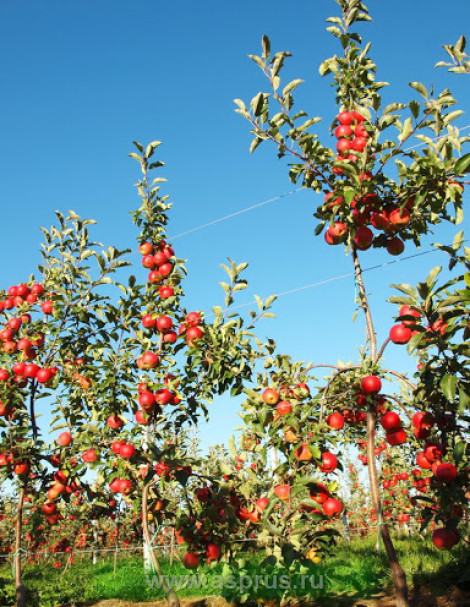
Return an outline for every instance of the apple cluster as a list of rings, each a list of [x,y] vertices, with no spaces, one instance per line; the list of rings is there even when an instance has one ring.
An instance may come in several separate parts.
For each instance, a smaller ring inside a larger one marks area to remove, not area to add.
[[[398,320],[402,321],[390,328],[389,337],[393,343],[401,345],[407,344],[414,335],[421,333],[419,323],[423,316],[422,312],[418,309],[408,305],[404,305],[399,308],[399,315]],[[439,335],[443,336],[447,330],[448,325],[442,318],[438,318],[435,322],[431,323],[424,329],[428,336],[427,339],[431,339],[433,335]]]
[[[323,205],[319,208],[316,215],[331,222],[324,235],[327,244],[334,245],[346,242],[349,236],[358,250],[366,250],[373,246],[385,246],[390,255],[400,255],[405,247],[403,240],[398,235],[407,228],[412,220],[415,201],[413,195],[403,204],[383,202],[378,194],[366,186],[373,176],[371,172],[363,169],[359,171],[357,176],[362,190],[348,203],[344,195],[331,191],[326,194]],[[341,166],[345,163],[365,166],[369,146],[371,125],[366,124],[366,118],[356,111],[343,111],[336,118],[337,125],[334,131],[337,141],[336,147],[338,155],[332,169],[334,175],[344,175],[345,169]],[[372,228],[383,234],[375,237]]]

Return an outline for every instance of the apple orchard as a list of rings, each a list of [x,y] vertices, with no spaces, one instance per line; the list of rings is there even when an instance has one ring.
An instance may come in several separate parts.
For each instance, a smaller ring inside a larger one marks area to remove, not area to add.
[[[171,205],[162,188],[157,140],[144,147],[136,141],[131,157],[140,165],[139,207],[132,215],[142,266],[129,270],[128,252],[93,241],[91,220],[57,213],[56,225],[43,230],[42,263],[31,277],[29,267],[15,285],[7,285],[0,298],[0,474],[6,490],[2,495],[0,550],[14,565],[17,606],[29,605],[23,574],[46,551],[68,555],[67,567],[72,567],[79,549],[142,546],[147,566],[160,577],[169,605],[179,605],[178,593],[163,580],[159,547],[172,541],[185,568],[195,569],[220,560],[239,573],[244,571],[246,551],[257,549],[275,562],[280,571],[292,571],[301,564],[326,562],[344,536],[343,514],[359,529],[374,524],[387,555],[397,606],[409,605],[407,580],[393,541],[411,520],[425,543],[446,551],[466,541],[470,476],[468,441],[470,378],[468,367],[470,327],[470,249],[464,246],[463,232],[456,231],[452,245],[435,245],[448,255],[449,272],[436,267],[416,285],[395,283],[390,301],[397,305],[385,342],[379,343],[362,267],[382,247],[392,256],[415,251],[423,237],[441,222],[461,223],[466,174],[470,171],[470,155],[462,151],[469,140],[452,124],[462,113],[450,91],[431,92],[420,82],[411,82],[412,100],[383,106],[376,68],[354,25],[371,20],[366,4],[357,0],[335,0],[340,12],[327,25],[340,51],[320,64],[320,74],[331,79],[337,108],[331,114],[331,140],[322,143],[312,128],[320,119],[294,107],[294,92],[303,80],[280,81],[288,52],[272,52],[269,38],[263,36],[261,54],[249,56],[263,73],[268,92],[260,92],[247,104],[237,98],[237,112],[249,122],[253,137],[251,151],[267,141],[289,160],[289,179],[313,192],[317,235],[322,234],[322,246],[335,246],[350,258],[356,280],[358,308],[368,336],[355,363],[328,365],[320,361],[296,361],[278,350],[274,341],[257,337],[259,322],[267,331],[275,297],[256,301],[255,309],[244,317],[232,306],[238,292],[248,287],[242,273],[248,264],[229,261],[222,286],[224,303],[213,307],[211,314],[185,309],[183,285],[187,269],[166,235]],[[195,447],[190,430],[208,415],[211,400],[224,393],[243,396],[241,433],[228,452],[215,446],[203,457]],[[384,351],[395,347],[417,362],[413,376],[383,366]],[[463,40],[448,48],[453,73],[470,71]],[[51,415],[50,428],[41,427],[37,412],[47,407]],[[62,568],[65,561],[57,556],[52,566]]]

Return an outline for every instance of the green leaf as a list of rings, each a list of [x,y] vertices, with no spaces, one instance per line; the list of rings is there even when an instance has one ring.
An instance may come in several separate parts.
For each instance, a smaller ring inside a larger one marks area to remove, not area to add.
[[[442,377],[440,382],[440,386],[445,397],[450,401],[451,401],[455,398],[458,381],[458,377],[451,375],[447,374]]]
[[[455,445],[453,452],[455,462],[458,464],[462,461],[465,452],[466,444],[465,442],[460,442]]]
[[[462,174],[470,172],[470,153],[468,153],[460,158],[456,163],[454,169],[455,174],[458,175],[462,175]]]
[[[285,96],[293,90],[302,83],[305,81],[301,79],[295,79],[285,86],[282,92],[282,95]]]
[[[405,121],[398,137],[399,141],[403,141],[409,137],[413,131],[412,117],[408,117]]]
[[[408,85],[419,93],[426,99],[428,98],[428,92],[426,88],[422,83],[418,82],[410,82]]]
[[[269,37],[267,35],[263,35],[262,40],[263,57],[264,59],[268,59],[270,54],[271,49],[271,45]]]
[[[458,411],[461,416],[466,410],[467,412],[470,408],[470,395],[466,388],[464,388],[466,387],[461,385],[459,389],[459,406]]]
[[[418,298],[418,294],[416,289],[410,285],[405,283],[401,283],[403,284],[391,284],[391,287],[396,289],[404,293],[409,296],[416,302]]]

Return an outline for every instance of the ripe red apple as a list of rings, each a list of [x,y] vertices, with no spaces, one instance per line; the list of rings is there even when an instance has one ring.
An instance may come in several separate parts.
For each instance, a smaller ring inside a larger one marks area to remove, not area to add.
[[[460,535],[458,531],[454,529],[439,528],[433,531],[432,537],[432,541],[436,548],[440,550],[447,550],[451,548],[457,544],[460,540]]]
[[[419,311],[407,305],[404,305],[399,308],[399,316],[401,317],[406,316],[410,316],[416,319],[420,319],[422,315]],[[402,324],[406,326],[413,326],[417,323],[413,320],[403,319]]]
[[[149,242],[143,242],[139,247],[139,251],[143,256],[152,255],[153,253],[153,245]]]
[[[163,342],[166,343],[174,343],[177,341],[178,337],[177,333],[174,331],[169,331],[163,335]]]
[[[344,417],[341,413],[337,412],[333,412],[335,413],[330,414],[326,419],[328,426],[334,429],[338,430],[343,428],[345,423],[345,421]]]
[[[442,445],[435,443],[428,443],[424,449],[424,454],[428,461],[431,463],[441,459],[445,453],[445,449]]]
[[[56,511],[56,504],[52,502],[47,502],[42,505],[42,509],[43,513],[47,515],[51,515],[55,513]]]
[[[335,137],[339,139],[344,138],[350,137],[353,133],[353,129],[348,125],[344,124],[340,124],[335,130],[334,133]]]
[[[335,498],[330,497],[322,504],[323,511],[326,516],[331,517],[342,512],[343,508],[343,505],[341,501]]]
[[[40,368],[37,364],[33,363],[28,363],[27,365],[26,363],[23,372],[24,377],[32,379],[36,377],[40,369]]]
[[[47,300],[41,305],[41,309],[44,314],[49,315],[53,313],[54,305],[52,301],[51,300]]]
[[[290,402],[286,401],[280,401],[277,405],[276,410],[279,416],[284,416],[290,414],[292,410],[292,406]]]
[[[361,388],[363,393],[367,395],[375,394],[379,393],[382,387],[382,383],[379,377],[374,375],[370,375],[365,377],[361,381]]]
[[[221,551],[220,546],[217,545],[212,543],[208,543],[206,547],[207,563],[209,563],[214,560],[217,561],[219,560],[221,553]]]
[[[263,498],[259,498],[255,503],[256,508],[261,512],[263,512],[269,504],[269,498],[265,497],[261,497]]]
[[[139,404],[145,412],[150,413],[155,409],[155,395],[152,393],[147,391],[139,393]]]
[[[366,120],[366,118],[361,114],[357,111],[355,109],[352,113],[355,121],[358,122],[365,122]]]
[[[336,196],[335,192],[330,192],[325,195],[324,201],[329,209],[333,209],[340,206],[344,203],[344,198],[339,196]]]
[[[396,412],[390,411],[386,413],[381,417],[381,424],[383,428],[387,431],[397,429],[402,427],[402,423],[399,416]]]
[[[380,211],[376,211],[371,214],[371,223],[373,227],[379,230],[387,230],[390,226],[387,213],[384,209]]]
[[[167,258],[163,252],[162,251],[158,251],[158,252],[154,254],[153,258],[156,266],[160,266],[166,263],[167,262]]]
[[[337,457],[333,454],[329,452],[325,452],[321,454],[322,463],[319,468],[326,473],[330,473],[334,471],[337,467],[338,463]]]
[[[98,460],[98,455],[96,449],[92,448],[82,453],[82,461],[86,463],[92,463]]]
[[[386,248],[389,254],[396,256],[402,254],[405,248],[404,242],[401,239],[397,237],[393,237],[387,241]]]
[[[43,294],[45,289],[44,288],[42,284],[36,283],[37,284],[33,284],[31,288],[31,293],[35,295],[40,296]]]
[[[125,495],[131,494],[132,490],[132,484],[131,480],[127,479],[121,479],[118,486],[119,488],[119,492],[120,492]]]
[[[124,443],[121,441],[114,441],[111,445],[111,449],[116,455],[120,454],[121,447],[122,447]]]
[[[152,284],[156,284],[162,282],[163,278],[163,277],[159,271],[153,270],[149,273],[148,277],[148,281]]]
[[[198,312],[191,312],[186,315],[185,322],[188,327],[192,327],[197,326],[201,324],[202,320],[201,314]]]
[[[15,317],[10,319],[9,318],[8,324],[9,328],[16,333],[19,328],[20,328],[22,323],[20,318]]]
[[[159,317],[156,321],[156,325],[157,329],[160,333],[166,333],[172,329],[173,323],[171,318],[167,316],[161,316],[163,317]]]
[[[64,432],[59,435],[57,439],[57,443],[62,446],[65,447],[69,446],[72,442],[72,435],[68,432]]]
[[[433,414],[429,412],[419,411],[414,414],[412,420],[412,424],[417,427],[424,426],[431,428],[435,422],[435,418]]]
[[[391,341],[396,344],[401,345],[407,344],[410,340],[412,336],[412,332],[411,329],[403,324],[398,324],[393,326],[390,330],[389,335]]]
[[[159,365],[160,361],[160,357],[154,352],[149,351],[145,353],[140,357],[142,369],[147,370],[155,367]]]
[[[354,123],[356,119],[355,118],[353,113],[348,111],[342,111],[337,117],[340,124],[345,125],[350,125]]]
[[[36,375],[36,378],[38,382],[44,384],[48,382],[52,379],[53,375],[53,373],[52,369],[48,368],[41,368],[43,369],[39,369]]]
[[[326,232],[325,237],[328,233],[328,238],[327,242],[333,244],[338,244],[344,241],[347,235],[347,227],[345,223],[341,222],[334,222],[334,224],[329,226]]]
[[[136,450],[134,446],[130,444],[125,443],[121,445],[120,452],[119,451],[120,456],[126,459],[128,459],[134,456],[136,452]]]
[[[119,416],[115,414],[111,414],[107,419],[107,423],[106,421],[108,427],[114,429],[118,429],[123,426],[123,422]]]
[[[147,314],[142,317],[142,324],[144,328],[151,328],[155,327],[156,323],[156,319],[154,318],[152,314]]]
[[[393,446],[402,444],[406,442],[407,438],[405,430],[401,428],[396,428],[386,432],[386,439],[389,444]]]
[[[171,273],[173,269],[173,267],[172,263],[168,262],[159,266],[159,271],[160,275],[164,278],[167,278]]]
[[[151,270],[155,267],[155,263],[153,255],[148,254],[150,255],[145,255],[142,259],[142,266],[146,268]]]
[[[162,286],[160,287],[159,288],[159,294],[162,299],[167,299],[174,296],[174,290],[172,287],[168,286]]]
[[[323,504],[330,496],[328,488],[324,485],[320,483],[316,483],[313,487],[310,487],[310,498],[320,504]]]
[[[187,329],[186,336],[186,341],[189,346],[194,346],[199,339],[203,337],[204,333],[203,329],[198,326],[194,326],[196,327],[190,327]]]
[[[135,414],[135,419],[136,423],[138,423],[142,425],[148,425],[150,422],[150,418],[148,414],[144,411],[142,410],[138,410]]]
[[[15,474],[19,476],[27,474],[29,471],[29,464],[23,461],[19,461],[14,464],[13,470]]]
[[[396,228],[401,229],[407,226],[410,222],[411,217],[409,210],[405,208],[401,209],[399,208],[395,208],[390,211],[388,215],[390,224]]]
[[[364,138],[366,139],[370,137],[369,133],[365,127],[362,123],[360,123],[355,127],[354,131],[354,135],[357,137]]]
[[[373,232],[367,227],[357,227],[355,233],[354,239],[353,239],[357,249],[362,250],[367,250],[371,246],[373,239]]]
[[[453,482],[456,478],[458,473],[456,466],[451,463],[440,463],[437,467],[435,474],[438,480],[447,483]]]
[[[175,253],[173,248],[169,246],[166,246],[163,250],[163,252],[167,259],[170,260],[172,256],[173,258],[175,254]]]
[[[359,137],[355,136],[353,140],[351,145],[351,149],[355,151],[362,151],[366,148],[367,144],[367,140],[368,141],[366,137]]]
[[[287,485],[278,485],[273,490],[276,496],[282,501],[288,501],[290,497],[291,486]]]
[[[194,553],[189,552],[184,555],[184,556],[182,561],[184,566],[188,569],[195,569],[198,567],[199,563],[199,559],[198,555]]]
[[[158,405],[163,406],[167,404],[171,401],[173,397],[173,393],[167,389],[163,388],[158,390],[155,394],[155,400]]]
[[[28,350],[32,349],[33,345],[31,341],[30,340],[26,338],[21,338],[17,343],[17,349],[21,351]]]
[[[416,463],[420,468],[427,469],[431,469],[432,464],[429,461],[425,455],[424,452],[418,452],[416,456]]]
[[[276,405],[279,403],[280,397],[279,393],[275,390],[271,388],[268,388],[264,390],[262,394],[262,398],[265,403],[269,405]]]
[[[340,153],[348,152],[352,147],[352,143],[349,139],[343,138],[342,138],[338,140],[336,147],[337,151]]]

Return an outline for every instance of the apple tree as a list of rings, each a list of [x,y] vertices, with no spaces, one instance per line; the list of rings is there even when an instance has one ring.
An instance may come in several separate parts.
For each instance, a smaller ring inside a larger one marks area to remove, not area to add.
[[[352,261],[359,294],[358,303],[364,315],[368,340],[360,362],[355,365],[339,365],[330,377],[324,389],[325,402],[345,402],[365,419],[367,460],[373,508],[379,513],[383,511],[374,449],[378,417],[399,402],[389,400],[384,404],[381,392],[383,378],[398,382],[414,393],[414,383],[401,373],[383,368],[382,359],[384,346],[379,349],[374,321],[363,276],[361,260],[369,255],[367,249],[384,248],[392,255],[400,255],[407,245],[419,246],[421,239],[443,220],[456,224],[462,221],[463,176],[468,169],[470,155],[458,157],[469,138],[462,136],[453,123],[462,113],[448,88],[437,93],[418,82],[409,83],[414,95],[410,100],[383,105],[380,91],[388,84],[376,80],[376,66],[370,55],[370,43],[364,45],[354,25],[371,20],[366,3],[359,0],[336,0],[341,14],[329,18],[328,30],[339,43],[341,53],[326,59],[320,66],[320,75],[331,76],[337,110],[332,117],[331,129],[335,145],[322,143],[312,128],[320,119],[294,107],[294,90],[303,82],[300,78],[284,84],[281,80],[281,71],[290,52],[273,53],[267,36],[262,37],[262,54],[250,56],[268,80],[269,90],[257,94],[248,105],[236,99],[237,112],[250,122],[253,136],[251,151],[267,140],[277,147],[279,157],[289,157],[289,179],[325,196],[315,213],[318,222],[315,233],[323,233],[327,245],[343,244]],[[398,605],[402,607],[408,605],[405,573],[399,563],[388,528],[384,521],[379,521],[381,533],[391,567]],[[386,434],[389,445],[398,445],[407,441],[406,434],[401,421],[388,429]],[[430,402],[413,399],[412,407],[426,413]],[[399,334],[397,343],[404,343],[404,336]]]

